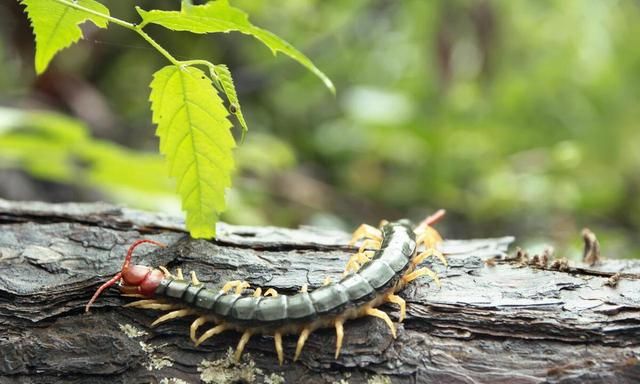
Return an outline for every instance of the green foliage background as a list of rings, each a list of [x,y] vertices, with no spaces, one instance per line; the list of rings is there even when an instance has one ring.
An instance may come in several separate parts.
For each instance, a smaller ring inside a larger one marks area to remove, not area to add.
[[[272,224],[292,226],[303,223],[338,226],[348,229],[360,222],[376,223],[381,218],[409,217],[416,219],[441,206],[451,213],[443,228],[446,236],[493,236],[516,233],[522,245],[552,244],[564,256],[578,254],[580,229],[587,225],[597,233],[607,256],[638,257],[640,218],[640,3],[633,1],[390,1],[238,0],[231,3],[247,11],[255,23],[283,37],[306,54],[335,83],[338,95],[334,98],[310,72],[240,35],[196,36],[149,27],[150,34],[181,59],[200,57],[228,65],[233,74],[250,131],[237,153],[239,169],[223,220],[245,224]],[[89,38],[62,52],[42,79],[34,79],[32,34],[18,4],[0,3],[0,61],[0,103],[12,109],[0,111],[0,165],[6,169],[24,169],[33,177],[101,191],[103,198],[147,208],[173,210],[179,206],[163,166],[153,161],[157,148],[147,100],[150,75],[167,62],[124,29],[90,30]],[[31,116],[16,120],[15,112],[36,108],[54,110],[81,120],[84,144],[75,147],[61,144],[58,136],[35,129]],[[130,1],[104,1],[115,17],[138,20]],[[159,6],[153,1],[135,2],[146,9]],[[121,169],[129,167],[137,172],[135,177]],[[166,5],[167,9],[177,9],[178,1]]]

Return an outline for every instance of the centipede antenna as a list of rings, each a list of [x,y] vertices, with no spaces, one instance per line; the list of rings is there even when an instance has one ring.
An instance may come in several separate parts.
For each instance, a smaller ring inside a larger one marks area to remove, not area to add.
[[[447,211],[443,209],[439,209],[438,211],[424,219],[418,226],[418,228],[422,228],[433,225],[434,224],[444,217]]]
[[[123,271],[129,267],[133,254],[134,250],[140,245],[146,243],[148,243],[156,245],[163,248],[166,247],[166,244],[154,240],[148,239],[139,239],[141,240],[136,240],[128,249],[122,269]]]
[[[105,289],[110,287],[120,280],[122,273],[123,272],[118,272],[117,274],[108,281],[99,287],[85,307],[85,312],[88,313],[90,307]]]

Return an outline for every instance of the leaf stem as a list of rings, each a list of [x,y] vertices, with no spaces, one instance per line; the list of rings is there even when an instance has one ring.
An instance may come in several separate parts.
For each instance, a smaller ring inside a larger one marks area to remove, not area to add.
[[[137,25],[88,8],[69,0],[54,0],[57,2],[68,7],[102,18],[110,22],[136,32],[168,60],[174,65],[179,66],[181,63],[147,34],[147,33],[142,30],[142,26]]]
[[[184,61],[180,61],[179,64],[184,66],[201,65],[208,67],[210,75],[214,85],[222,92],[225,92],[221,84],[220,85],[220,80],[215,70],[216,65],[206,60],[186,60]]]

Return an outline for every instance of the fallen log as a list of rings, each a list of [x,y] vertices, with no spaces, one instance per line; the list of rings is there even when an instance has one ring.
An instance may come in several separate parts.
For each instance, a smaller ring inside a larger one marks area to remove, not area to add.
[[[233,361],[228,350],[237,344],[240,334],[225,332],[196,348],[188,337],[189,318],[166,323],[151,329],[149,325],[159,312],[121,307],[131,299],[122,298],[114,288],[101,297],[88,315],[83,307],[99,285],[119,270],[127,247],[138,238],[150,238],[170,245],[163,249],[140,249],[135,263],[196,271],[203,282],[216,287],[229,280],[244,279],[254,286],[265,286],[293,294],[306,282],[311,290],[321,285],[327,275],[337,280],[354,248],[347,246],[348,233],[308,228],[245,227],[219,224],[217,241],[190,240],[180,219],[102,204],[54,204],[0,201],[0,383],[200,383],[428,383],[433,382],[486,383],[595,382],[640,383],[640,262],[625,260],[590,260],[589,264],[531,260],[506,255],[513,238],[446,241],[441,248],[448,256],[449,268],[433,263],[443,283],[439,288],[428,277],[417,280],[400,293],[408,303],[406,320],[398,326],[398,337],[394,340],[382,320],[366,317],[346,323],[342,354],[334,360],[335,332],[330,329],[313,332],[298,362],[291,361],[297,338],[292,336],[284,338],[286,362],[279,366],[271,337],[252,337],[240,364]],[[396,322],[398,313],[395,306],[382,306]]]

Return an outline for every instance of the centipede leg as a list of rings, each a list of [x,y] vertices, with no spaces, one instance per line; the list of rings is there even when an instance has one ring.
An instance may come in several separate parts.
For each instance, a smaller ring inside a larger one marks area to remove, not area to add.
[[[152,299],[143,299],[145,300],[140,300],[131,302],[124,305],[124,307],[139,307],[143,305],[151,304],[155,304],[160,303],[158,300]]]
[[[426,226],[423,230],[418,233],[416,240],[417,244],[423,244],[427,248],[432,248],[439,243],[443,242],[443,239],[439,232],[432,227]]]
[[[332,283],[332,281],[331,277],[328,276],[324,278],[323,284],[324,286],[328,285]]]
[[[185,280],[184,277],[183,272],[181,268],[177,268],[176,271],[176,280]]]
[[[336,345],[335,360],[339,357],[343,342],[344,332],[343,326],[344,320],[340,318],[337,318],[334,323],[336,331]]]
[[[274,334],[275,347],[276,351],[278,357],[279,365],[282,366],[284,358],[283,356],[282,335],[279,331]]]
[[[190,336],[191,340],[195,343],[197,343],[197,329],[202,325],[206,323],[207,319],[203,316],[201,316],[194,320],[190,327]]]
[[[437,274],[433,271],[427,267],[423,267],[408,274],[403,276],[402,279],[404,283],[408,283],[422,276],[427,275],[431,277],[438,286],[441,286],[440,281]]]
[[[374,251],[365,251],[363,252],[359,252],[351,256],[347,263],[345,267],[345,272],[344,270],[343,276],[345,276],[351,272],[357,271],[360,267],[360,266],[369,261],[370,261],[374,254]]]
[[[297,344],[294,359],[294,361],[297,361],[302,351],[303,347],[311,332],[311,328],[303,328],[302,332],[300,334]]]
[[[173,304],[164,303],[160,301],[153,299],[146,299],[144,300],[140,300],[125,304],[124,307],[143,308],[148,309],[169,310],[176,309],[176,306]]]
[[[366,224],[362,224],[355,230],[349,243],[349,245],[353,245],[362,238],[374,239],[375,240],[382,241],[382,232],[378,229],[372,226]]]
[[[299,292],[304,293],[308,292],[308,284],[306,283],[304,283],[301,287]]]
[[[401,323],[404,319],[406,314],[406,301],[399,296],[396,295],[392,293],[391,293],[387,295],[386,300],[389,302],[399,305],[400,309],[399,323],[400,321]]]
[[[269,288],[264,292],[264,296],[269,296],[269,295],[273,297],[277,297],[278,296],[278,292],[273,288]]]
[[[357,262],[362,265],[363,264],[371,260],[375,253],[372,251],[366,251],[356,254],[357,258]]]
[[[170,279],[175,279],[175,276],[171,274],[169,270],[166,267],[162,266],[157,267],[162,271],[165,277],[165,278]]]
[[[437,257],[445,266],[449,266],[446,259],[442,252],[434,248],[430,248],[416,256],[412,261],[413,265],[415,266],[419,264],[427,258],[431,256]]]
[[[262,288],[258,287],[254,290],[253,297],[260,297],[262,294]]]
[[[223,332],[228,329],[227,325],[223,323],[216,326],[203,333],[203,335],[199,338],[197,340],[195,344],[196,348],[198,346],[209,338],[222,332]]]
[[[395,339],[397,335],[396,333],[396,329],[393,323],[387,314],[384,312],[375,308],[369,308],[366,310],[366,314],[372,316],[377,317],[381,319],[387,324],[391,331],[393,338]]]
[[[182,309],[174,311],[173,311],[161,316],[157,319],[151,324],[152,327],[157,325],[163,322],[177,318],[187,316],[193,313],[194,312],[190,309]]]
[[[179,306],[176,306],[172,304],[156,303],[150,303],[148,304],[142,304],[133,306],[129,305],[124,305],[127,307],[132,307],[145,309],[160,310],[172,310],[180,308]]]
[[[379,249],[381,245],[381,241],[377,240],[370,239],[366,239],[362,244],[359,249],[358,253],[362,253],[366,250],[369,249],[375,249],[375,250]]]
[[[346,264],[344,272],[344,276],[359,269],[360,266],[357,260],[358,260],[358,255],[360,254],[354,254],[354,255],[350,257]]]
[[[190,272],[191,278],[191,284],[194,286],[198,286],[202,284],[197,277],[195,270]]]
[[[224,294],[231,290],[235,288],[235,293],[237,294],[241,294],[243,290],[250,287],[249,283],[245,281],[236,280],[232,281],[231,281],[224,284],[221,290]]]
[[[246,330],[242,335],[240,340],[237,346],[236,351],[234,356],[235,360],[239,362],[243,351],[245,347],[252,335],[252,333],[250,330]]]

